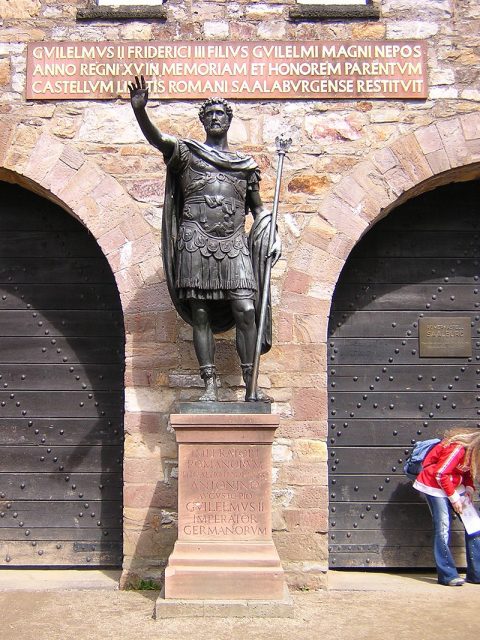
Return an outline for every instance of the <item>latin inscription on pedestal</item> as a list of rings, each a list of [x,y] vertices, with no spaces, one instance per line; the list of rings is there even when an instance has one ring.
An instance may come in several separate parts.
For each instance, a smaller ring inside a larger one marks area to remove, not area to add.
[[[269,504],[270,496],[270,459],[271,453],[269,447],[258,445],[224,444],[194,445],[182,445],[180,452],[179,513],[179,540],[191,541],[198,540],[220,541],[227,540],[265,540],[271,537],[271,520]]]
[[[170,418],[179,446],[178,525],[178,537],[165,571],[165,599],[191,600],[281,600],[285,593],[284,572],[272,538],[271,523],[271,448],[275,431],[278,426],[278,417],[270,414],[243,413],[239,414],[172,414]]]

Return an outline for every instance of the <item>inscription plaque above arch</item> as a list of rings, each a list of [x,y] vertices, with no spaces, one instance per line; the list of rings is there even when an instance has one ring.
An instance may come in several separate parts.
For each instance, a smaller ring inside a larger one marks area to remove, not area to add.
[[[426,43],[419,41],[382,40],[378,41],[306,41],[302,42],[280,41],[256,41],[247,43],[234,41],[202,42],[52,42],[32,43],[28,45],[26,94],[28,99],[54,100],[127,98],[129,94],[128,84],[134,76],[145,75],[151,98],[168,100],[201,99],[217,94],[232,99],[415,99],[427,98]]]

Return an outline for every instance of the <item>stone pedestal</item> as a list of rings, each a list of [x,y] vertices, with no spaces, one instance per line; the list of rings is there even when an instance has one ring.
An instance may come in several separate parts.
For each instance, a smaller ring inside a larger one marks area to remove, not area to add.
[[[268,414],[246,414],[171,414],[171,424],[175,429],[179,450],[178,539],[169,560],[165,577],[165,600],[282,600],[285,596],[284,574],[271,534],[271,447],[279,418]]]

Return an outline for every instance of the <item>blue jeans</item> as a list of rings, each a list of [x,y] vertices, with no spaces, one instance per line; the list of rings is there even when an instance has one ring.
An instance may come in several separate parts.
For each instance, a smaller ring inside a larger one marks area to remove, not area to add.
[[[438,582],[442,584],[447,584],[453,579],[458,577],[458,573],[449,547],[450,519],[450,515],[452,511],[448,498],[433,496],[425,494],[426,499],[432,515],[434,530],[434,543],[433,548],[435,561],[437,566]],[[467,568],[466,579],[471,582],[480,583],[480,534],[469,535],[465,533]]]

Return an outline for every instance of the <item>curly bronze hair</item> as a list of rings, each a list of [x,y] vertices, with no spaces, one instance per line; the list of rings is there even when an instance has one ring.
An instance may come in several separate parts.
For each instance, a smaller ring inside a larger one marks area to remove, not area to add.
[[[218,97],[213,97],[204,101],[200,107],[198,113],[200,121],[204,124],[204,118],[206,109],[210,106],[218,104],[223,106],[230,123],[233,117],[233,110],[231,106],[225,99]]]

